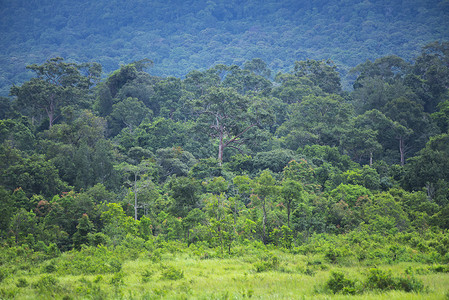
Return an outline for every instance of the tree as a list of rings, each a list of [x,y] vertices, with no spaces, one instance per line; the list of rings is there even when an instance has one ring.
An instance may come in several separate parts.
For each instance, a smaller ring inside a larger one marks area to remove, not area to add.
[[[256,94],[261,94],[265,95],[271,90],[272,84],[269,80],[262,76],[250,71],[245,69],[241,69],[237,66],[233,65],[233,66],[223,68],[228,72],[222,83],[222,87],[231,87],[241,94],[247,94],[251,93]]]
[[[294,152],[290,150],[286,149],[276,149],[271,151],[263,152],[259,152],[254,156],[253,160],[253,164],[254,168],[260,170],[269,169],[273,172],[278,173],[282,171],[286,165],[296,157]]]
[[[34,154],[28,157],[24,156],[20,156],[13,160],[0,171],[0,184],[7,188],[9,190],[14,190],[20,187],[25,191],[27,195],[40,194],[50,197],[60,193],[61,191],[65,191],[69,188],[66,183],[62,181],[58,175],[58,171],[52,162],[46,160],[43,155]]]
[[[54,163],[62,179],[79,189],[89,187],[99,182],[105,183],[108,181],[112,183],[115,178],[112,163],[112,143],[105,139],[106,125],[106,120],[100,117],[96,116],[89,110],[82,110],[68,114],[65,118],[67,122],[56,124],[49,130],[44,131],[41,137],[46,138],[40,140],[41,151],[46,155],[47,159]]]
[[[169,190],[169,194],[173,200],[172,206],[170,208],[174,215],[180,217],[184,217],[193,209],[199,207],[199,202],[200,182],[193,178],[187,177],[172,177],[168,185]]]
[[[275,81],[281,85],[274,87],[272,92],[273,96],[278,98],[282,100],[286,104],[298,103],[302,101],[306,96],[312,95],[319,96],[323,96],[324,94],[323,90],[318,86],[310,79],[306,77],[300,77],[290,74],[281,74],[281,73],[276,76]]]
[[[449,100],[445,100],[447,101],[441,102],[439,103],[437,107],[437,111],[432,114],[431,117],[435,122],[436,124],[440,129],[441,133],[448,133],[449,131]]]
[[[405,167],[405,182],[407,189],[414,190],[424,187],[428,190],[429,198],[432,199],[435,191],[431,192],[437,185],[440,180],[447,182],[449,182],[449,133],[438,135],[430,138],[430,140],[423,149],[418,152],[416,156],[409,159],[409,163]]]
[[[263,213],[262,222],[262,240],[265,245],[267,241],[266,227],[267,221],[267,204],[268,198],[272,196],[276,193],[277,189],[276,184],[276,180],[272,176],[270,170],[265,170],[255,179],[254,184],[254,194],[252,195],[253,201],[260,202],[262,209]]]
[[[355,89],[359,88],[363,86],[362,80],[366,78],[377,78],[383,81],[391,84],[398,80],[402,80],[407,74],[410,71],[411,65],[405,61],[401,58],[394,55],[390,55],[377,59],[373,62],[368,60],[364,63],[360,64],[351,70],[350,72],[359,74],[354,84]]]
[[[422,106],[406,98],[400,97],[389,102],[384,106],[385,115],[406,128],[408,130],[399,130],[397,136],[400,144],[401,162],[402,166],[405,162],[405,148],[407,142],[408,148],[414,152],[423,147],[428,139],[428,138],[431,133],[428,115],[424,111]]]
[[[129,97],[124,100],[117,103],[112,106],[112,111],[109,117],[109,121],[110,120],[118,125],[118,129],[113,127],[114,134],[115,133],[126,126],[131,134],[135,128],[140,125],[140,124],[144,118],[152,116],[152,112],[139,100],[136,98]]]
[[[283,197],[286,201],[287,207],[287,225],[290,229],[290,216],[292,208],[292,204],[294,204],[294,202],[298,202],[301,199],[302,187],[300,182],[286,178],[282,181],[281,193]]]
[[[156,153],[157,157],[157,162],[162,169],[161,179],[163,180],[170,176],[174,175],[179,176],[187,176],[190,169],[197,162],[193,155],[189,152],[185,151],[180,147],[173,147],[171,148],[164,148],[158,149]]]
[[[357,131],[366,134],[366,138],[359,141],[366,151],[373,152],[380,149],[374,138],[375,132],[376,134],[378,143],[385,149],[391,150],[395,149],[399,149],[400,159],[401,166],[405,164],[405,157],[407,150],[405,142],[407,139],[413,132],[410,128],[404,126],[399,123],[392,120],[376,109],[367,111],[363,114],[356,117],[352,120],[353,125],[352,130],[356,132],[352,135],[348,135],[347,139],[357,141],[358,136]]]
[[[107,209],[101,215],[101,219],[104,223],[104,227],[103,232],[110,237],[114,245],[115,246],[126,237],[127,234],[131,234],[136,235],[138,232],[138,227],[139,221],[137,221],[131,217],[126,215],[121,206],[117,203],[109,203],[106,205]]]
[[[185,90],[191,93],[198,98],[205,95],[208,89],[212,87],[217,87],[221,84],[221,80],[217,73],[216,69],[208,69],[207,71],[201,72],[197,70],[193,70],[187,74],[183,82]]]
[[[0,209],[0,235],[3,239],[4,237],[4,232],[6,232],[9,227],[9,224],[14,211],[16,209],[13,197],[11,197],[10,193],[2,186],[0,186],[0,201],[2,205]]]
[[[154,163],[149,160],[143,160],[137,165],[132,165],[124,162],[114,167],[118,170],[122,172],[127,176],[132,175],[132,181],[127,181],[132,185],[134,196],[134,219],[137,220],[138,218],[138,195],[139,191],[143,188],[143,179],[153,174],[154,167]]]
[[[264,77],[269,78],[271,74],[271,70],[268,68],[266,62],[259,58],[255,58],[250,61],[246,61],[244,64],[243,68],[244,70],[248,70],[256,74]]]
[[[34,242],[34,238],[33,235],[36,234],[37,228],[37,224],[36,215],[32,211],[28,212],[25,209],[21,208],[17,213],[12,216],[10,223],[10,231],[13,235],[17,244],[21,244],[29,241],[29,238],[32,238],[32,242]],[[31,246],[33,245],[28,245]]]
[[[44,111],[49,119],[49,128],[51,128],[56,120],[60,117],[61,108],[67,105],[78,105],[87,95],[93,85],[99,80],[101,73],[101,67],[98,63],[85,64],[65,63],[61,57],[57,57],[46,61],[43,65],[32,64],[26,67],[32,70],[36,73],[37,77],[32,79],[20,86],[12,86],[10,94],[16,96],[18,105],[22,106],[26,108],[31,107],[31,112],[33,119],[38,112]]]
[[[87,214],[83,214],[83,216],[79,219],[78,220],[77,230],[72,237],[74,248],[78,249],[79,250],[82,244],[88,245],[89,243],[89,233],[95,232],[94,231],[94,227],[93,223],[89,220],[89,218]]]
[[[155,83],[153,87],[154,93],[151,98],[151,102],[154,107],[157,107],[157,111],[154,111],[155,115],[166,118],[173,119],[179,119],[183,116],[181,111],[182,105],[182,97],[183,93],[181,80],[177,78],[173,77],[168,77]]]
[[[298,77],[306,77],[310,79],[313,83],[321,88],[324,92],[329,93],[337,93],[341,92],[341,86],[339,73],[336,71],[336,67],[334,63],[330,60],[324,61],[325,60],[319,61],[309,59],[305,61],[295,61],[294,74]]]
[[[435,110],[439,102],[445,100],[445,95],[447,95],[449,84],[449,41],[441,42],[436,41],[425,46],[422,49],[421,55],[416,58],[416,62],[413,68],[413,74],[410,75],[408,79],[408,83],[424,102],[424,110],[429,113],[433,113]]]
[[[346,130],[349,125],[349,121],[354,112],[352,106],[344,102],[344,99],[338,95],[333,94],[325,96],[315,96],[311,95],[304,98],[302,102],[290,105],[290,111],[287,121],[277,129],[277,134],[282,137],[281,140],[289,149],[295,150],[308,144],[319,144],[323,145],[336,146],[341,144],[341,139]]]
[[[263,122],[268,122],[272,117],[271,112],[266,109],[268,106],[263,100],[256,98],[251,101],[248,97],[238,94],[234,89],[228,88],[211,88],[206,95],[199,100],[194,102],[196,111],[199,116],[198,120],[209,133],[213,137],[218,139],[218,161],[221,166],[223,159],[223,155],[225,148],[233,148],[242,151],[239,146],[245,143],[244,135],[247,131],[256,126],[261,126]]]

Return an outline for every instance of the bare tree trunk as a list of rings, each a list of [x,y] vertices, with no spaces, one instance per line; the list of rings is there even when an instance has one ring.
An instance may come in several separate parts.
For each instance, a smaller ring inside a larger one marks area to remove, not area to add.
[[[222,166],[223,157],[224,147],[223,138],[223,134],[224,133],[220,132],[219,137],[219,148],[218,157],[219,165]]]
[[[53,100],[54,96],[51,96],[51,101],[48,108],[46,108],[46,111],[49,118],[49,129],[51,129],[55,120],[55,104]]]
[[[405,154],[404,141],[403,137],[401,137],[399,138],[399,142],[400,158],[401,166],[404,166],[405,162]]]
[[[137,173],[135,173],[134,190],[135,206],[134,204],[135,216],[135,220],[137,220],[137,192]]]
[[[374,153],[370,152],[370,157],[369,166],[372,167],[373,163],[373,154]]]
[[[265,198],[264,196],[263,205],[263,235],[262,240],[263,238],[263,243],[266,244],[266,211],[265,202]]]

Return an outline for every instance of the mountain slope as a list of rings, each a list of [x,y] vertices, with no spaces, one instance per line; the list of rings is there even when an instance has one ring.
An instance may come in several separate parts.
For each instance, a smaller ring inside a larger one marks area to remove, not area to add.
[[[218,63],[241,65],[244,61],[257,57],[264,59],[273,70],[290,70],[294,61],[309,58],[335,60],[344,77],[347,70],[366,60],[394,53],[406,59],[416,56],[421,46],[433,40],[449,40],[449,1],[415,1],[355,0],[335,1],[223,1],[182,1],[102,0],[94,1],[80,0],[75,2],[66,0],[29,1],[25,0],[6,1],[2,0],[0,6],[0,95],[7,95],[11,84],[19,84],[31,76],[25,68],[27,64],[43,62],[50,57],[59,56],[76,62],[95,61],[101,63],[107,74],[122,65],[146,57],[156,62],[151,74],[181,76],[194,69],[204,69]]]

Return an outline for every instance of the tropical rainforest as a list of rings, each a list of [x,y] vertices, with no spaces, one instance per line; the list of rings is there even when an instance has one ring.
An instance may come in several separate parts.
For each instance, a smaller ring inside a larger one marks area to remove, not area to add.
[[[275,60],[251,51],[251,44],[236,48],[231,63],[221,62],[227,58],[212,51],[207,55],[219,61],[209,67],[196,68],[195,60],[186,59],[172,75],[160,75],[162,68],[169,70],[171,57],[163,67],[156,66],[164,53],[135,59],[115,67],[92,60],[81,61],[57,55],[40,62],[28,63],[22,77],[8,87],[8,95],[0,99],[0,299],[272,299],[324,298],[352,299],[449,299],[449,42],[435,40],[423,44],[413,56],[391,53],[362,61],[343,72],[334,60],[314,55],[296,59],[278,69],[272,62],[284,59],[282,50]],[[259,16],[261,7],[245,5],[208,1],[209,14],[197,15],[198,20],[214,20],[217,32],[222,26],[238,35],[237,25]],[[167,25],[166,31],[177,32],[180,20],[186,20],[182,9],[196,9],[196,3],[168,1],[157,6],[154,13],[169,3],[175,7],[157,20]],[[265,7],[264,14],[281,13],[300,18],[314,7],[310,1],[296,12],[297,4],[284,1]],[[45,22],[69,22],[73,12],[49,11],[54,1],[30,2],[26,4],[42,13],[61,15],[65,18],[41,19]],[[116,38],[113,25],[124,29],[133,19],[126,14],[95,30],[110,30],[110,37]],[[115,11],[133,11],[113,1],[100,9],[105,19]],[[40,20],[27,18],[20,29],[39,40],[33,25]],[[350,1],[335,8],[334,18],[344,18]],[[400,10],[393,2],[390,13],[393,20],[401,20]],[[271,34],[266,47],[272,51],[280,41]],[[99,35],[95,52],[108,51]],[[60,40],[61,49],[48,42],[48,51],[63,51],[65,43]],[[443,24],[435,24],[434,31],[447,34]],[[94,18],[87,14],[81,26],[89,26]],[[444,15],[444,1],[432,13]],[[206,59],[201,48],[194,48],[198,59]],[[346,90],[343,78],[351,78],[351,88]],[[85,46],[69,41],[72,51]],[[247,47],[249,59],[236,50]],[[280,18],[268,25],[280,29]],[[142,0],[140,14],[149,14]],[[66,27],[61,27],[60,37],[67,37]],[[11,7],[21,7],[21,1],[12,1]],[[324,11],[313,9],[313,16],[320,16]],[[420,17],[426,11],[408,11]],[[194,21],[185,27],[200,28]],[[11,27],[18,26],[19,20],[11,20]],[[290,41],[303,41],[290,34]],[[72,33],[83,37],[82,29]],[[360,50],[361,58],[369,54]],[[125,54],[117,47],[117,55]]]
[[[150,1],[136,0],[73,0],[1,0],[0,8],[0,96],[8,96],[10,85],[26,82],[34,74],[24,66],[35,63],[43,63],[51,57],[62,57],[76,63],[92,61],[100,63],[107,74],[126,64],[146,58],[151,59],[156,63],[151,71],[152,75],[184,77],[191,70],[206,70],[218,64],[239,65],[254,58],[262,58],[274,72],[288,72],[295,61],[310,59],[331,59],[335,62],[342,77],[343,88],[350,89],[352,78],[347,71],[368,59],[373,60],[386,55],[397,55],[409,61],[419,55],[421,47],[436,40],[449,40],[449,2],[445,0],[327,0],[212,0],[154,0]]]

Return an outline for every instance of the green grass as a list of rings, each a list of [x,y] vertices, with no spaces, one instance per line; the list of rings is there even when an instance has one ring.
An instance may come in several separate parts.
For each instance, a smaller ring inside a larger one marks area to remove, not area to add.
[[[379,292],[371,291],[353,296],[349,295],[331,294],[325,287],[332,271],[341,271],[349,279],[363,282],[370,267],[355,264],[351,266],[329,264],[320,256],[295,255],[278,251],[254,253],[250,252],[235,257],[203,259],[189,253],[163,254],[161,260],[154,262],[146,254],[137,259],[125,261],[120,272],[115,273],[91,275],[58,275],[57,273],[41,274],[39,266],[6,277],[0,284],[0,299],[47,299],[51,298],[60,299],[249,299],[389,299],[449,299],[449,273],[436,273],[428,271],[428,266],[417,263],[404,263],[376,266],[385,271],[391,270],[394,275],[404,274],[407,268],[420,271],[414,276],[423,281],[425,288],[421,293],[408,293],[400,291]],[[256,272],[255,263],[270,255],[277,256],[278,266],[270,271]]]

